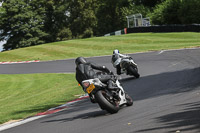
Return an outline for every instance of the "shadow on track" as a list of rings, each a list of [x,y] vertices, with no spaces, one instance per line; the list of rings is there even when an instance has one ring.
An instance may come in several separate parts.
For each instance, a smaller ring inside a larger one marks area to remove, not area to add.
[[[90,100],[86,100],[80,104],[76,104],[76,106],[72,106],[69,108],[60,112],[59,111],[59,116],[66,115],[67,113],[69,117],[70,115],[70,117],[59,119],[57,118],[58,114],[57,113],[53,114],[49,117],[50,119],[50,120],[42,122],[42,123],[57,122],[66,122],[73,121],[79,119],[88,119],[104,116],[110,115],[105,111],[101,110],[100,109],[97,104],[92,104],[88,101]],[[91,111],[92,110],[94,111]]]
[[[198,117],[200,113],[200,102],[197,102],[193,103],[189,103],[181,105],[178,105],[186,108],[180,112],[169,114],[161,117],[155,118],[159,121],[157,122],[166,123],[165,126],[154,128],[147,129],[136,131],[139,132],[145,132],[158,130],[171,128],[175,128],[182,132],[192,132],[190,131],[195,130],[195,132],[200,132],[200,117]],[[175,133],[176,131],[177,130],[172,130],[169,132]]]
[[[77,119],[87,119],[94,118],[102,116],[104,116],[108,113],[105,111],[100,111],[102,110],[98,111],[94,111],[80,114],[76,116],[67,118],[60,119],[56,119],[42,122],[42,123],[57,122],[64,122],[73,121]]]
[[[179,71],[163,73],[144,77],[140,76],[142,77],[138,79],[130,78],[126,78],[121,80],[123,86],[125,90],[126,91],[127,91],[129,95],[133,97],[135,101],[140,100],[142,100],[150,98],[164,95],[173,94],[182,93],[190,91],[197,89],[197,87],[200,87],[200,68],[195,68],[193,69],[187,69]]]
[[[165,95],[170,95],[182,93],[186,93],[186,94],[191,91],[195,91],[199,92],[200,88],[200,68],[196,68],[192,69],[187,69],[179,71],[164,73],[139,78],[141,79],[134,80],[130,78],[123,79],[122,82],[125,89],[134,99],[134,101],[136,101],[148,99],[157,97]],[[196,132],[200,132],[200,101],[195,100],[197,101],[193,103],[188,103],[185,100],[185,104],[177,105],[177,109],[178,108],[182,109],[180,111],[163,115],[156,118],[154,119],[159,122],[157,123],[162,123],[163,126],[153,128],[145,129],[137,131],[138,132],[154,132],[158,131],[162,129],[173,129],[169,132],[177,132],[175,131],[171,131],[174,129],[178,129],[181,131],[189,132],[192,130],[199,130]],[[191,99],[193,99],[192,96]]]

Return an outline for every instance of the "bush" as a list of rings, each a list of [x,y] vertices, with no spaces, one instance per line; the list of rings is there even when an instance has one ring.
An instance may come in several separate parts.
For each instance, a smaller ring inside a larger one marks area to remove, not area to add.
[[[181,23],[178,17],[178,11],[180,8],[180,1],[182,0],[166,0],[166,1],[156,6],[152,14],[151,15],[151,19],[153,24],[160,24],[158,25],[165,24],[179,24]]]
[[[183,25],[184,24],[191,24],[196,23],[200,24],[200,0],[189,0],[191,1],[186,0],[182,0],[181,9],[180,7],[179,14],[179,18]]]
[[[162,3],[157,5],[154,10],[152,14],[151,12],[151,20],[153,24],[163,25],[164,24],[185,24],[200,23],[200,2],[199,0],[189,0],[191,1],[185,0],[167,0]]]
[[[93,36],[93,32],[92,28],[88,28],[84,31],[83,36],[83,38],[88,38]]]
[[[72,33],[70,29],[68,28],[62,28],[64,29],[60,31],[57,35],[56,41],[57,40],[58,41],[62,41],[72,39]]]

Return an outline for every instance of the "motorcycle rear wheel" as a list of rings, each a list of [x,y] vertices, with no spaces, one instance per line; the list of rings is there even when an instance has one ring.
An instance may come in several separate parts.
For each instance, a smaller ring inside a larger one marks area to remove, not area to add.
[[[141,77],[140,76],[139,72],[138,74],[138,69],[132,66],[130,66],[129,65],[128,70],[131,74],[132,75],[137,78]]]
[[[97,91],[95,95],[95,100],[96,98],[97,102],[101,108],[112,114],[117,113],[119,110],[120,109],[119,104],[117,101],[112,101],[114,100],[111,101],[106,93],[106,91],[102,90],[98,90],[100,91]]]

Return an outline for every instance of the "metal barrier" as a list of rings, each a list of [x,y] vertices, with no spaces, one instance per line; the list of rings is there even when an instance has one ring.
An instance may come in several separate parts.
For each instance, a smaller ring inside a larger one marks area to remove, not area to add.
[[[127,33],[136,33],[151,32],[200,32],[200,24],[192,24],[190,25],[162,25],[145,27],[141,27],[129,28],[127,29]]]
[[[200,32],[200,24],[192,24],[188,25],[158,25],[143,27],[126,28],[110,33],[103,35],[105,36],[118,35],[132,33],[137,33],[154,32],[159,32],[157,33],[162,32]]]

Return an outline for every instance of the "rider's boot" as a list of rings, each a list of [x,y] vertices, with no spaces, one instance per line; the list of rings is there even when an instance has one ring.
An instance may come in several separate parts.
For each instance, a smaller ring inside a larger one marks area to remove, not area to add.
[[[110,80],[108,82],[108,89],[112,91],[111,92],[114,98],[120,101],[120,98],[117,92],[117,91],[119,88],[120,87],[116,87],[118,86],[112,82],[114,81]]]
[[[115,90],[120,89],[115,85],[117,84],[114,84],[112,80],[109,80],[108,83],[108,89],[113,90]]]

